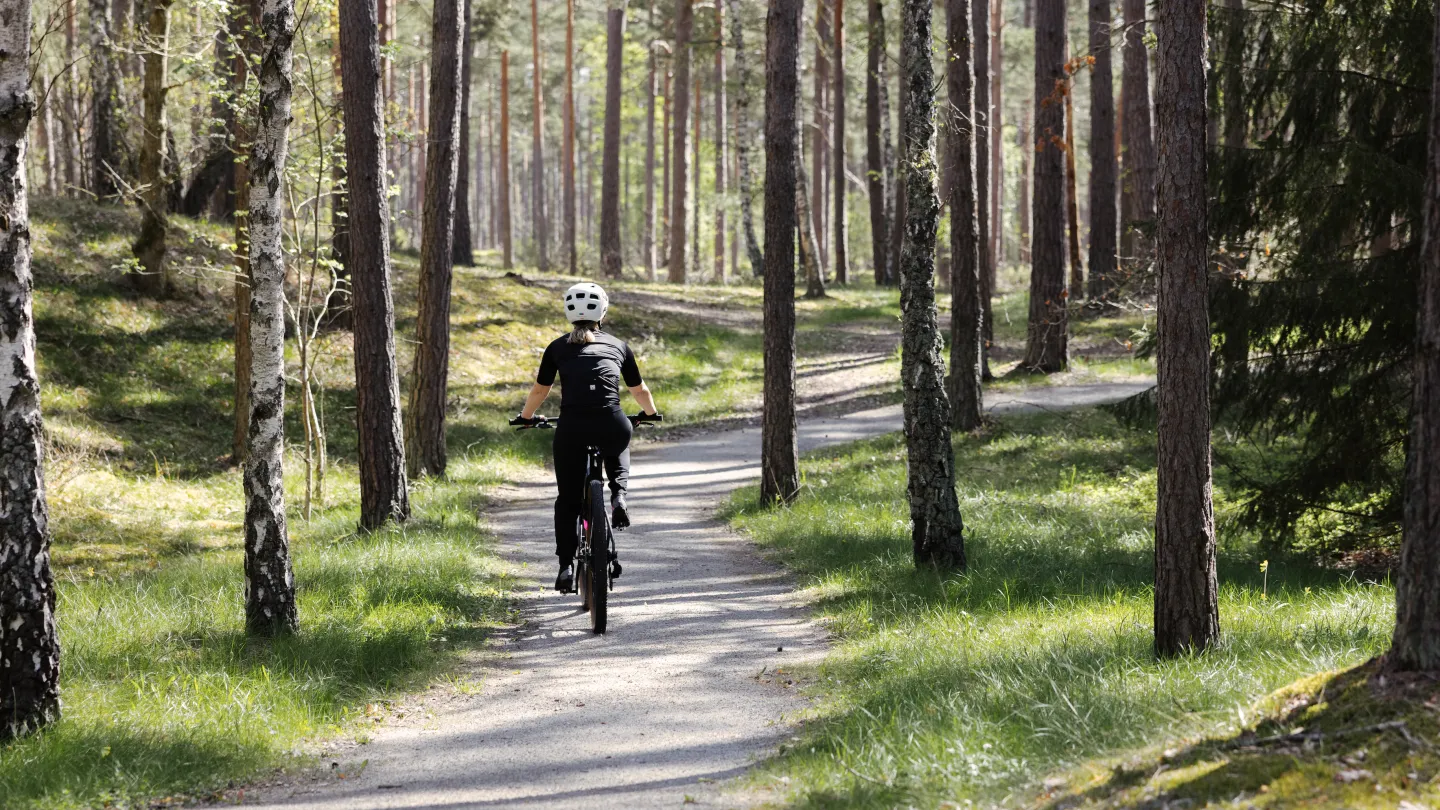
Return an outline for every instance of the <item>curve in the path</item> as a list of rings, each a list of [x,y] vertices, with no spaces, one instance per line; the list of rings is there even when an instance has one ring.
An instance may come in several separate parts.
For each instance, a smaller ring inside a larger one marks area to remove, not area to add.
[[[521,565],[530,580],[524,594],[525,626],[486,657],[482,691],[436,710],[436,715],[382,729],[363,751],[369,766],[351,778],[273,792],[270,801],[288,808],[677,808],[688,801],[705,807],[741,804],[744,797],[724,793],[724,781],[739,774],[792,732],[786,719],[806,704],[785,682],[784,668],[818,660],[825,650],[824,633],[809,620],[783,574],[712,518],[713,507],[735,488],[758,478],[759,430],[750,428],[636,449],[630,503],[638,525],[617,539],[626,570],[611,598],[610,633],[594,637],[574,598],[549,591],[554,574],[551,510],[553,483],[543,479],[516,487],[492,518],[505,556]],[[802,423],[800,444],[804,450],[894,432],[902,427],[899,405]],[[1149,384],[1107,384],[1039,389],[1015,395],[991,395],[991,412],[1077,407],[1118,400]]]

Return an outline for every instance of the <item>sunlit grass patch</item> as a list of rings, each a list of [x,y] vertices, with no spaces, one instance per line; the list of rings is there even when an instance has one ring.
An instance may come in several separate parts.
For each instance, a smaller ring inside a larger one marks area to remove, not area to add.
[[[1263,574],[1254,538],[1237,531],[1222,477],[1217,483],[1223,642],[1201,657],[1158,662],[1151,650],[1151,568],[1154,489],[1154,434],[1124,430],[1102,412],[1009,416],[983,437],[956,437],[957,479],[967,530],[968,573],[944,576],[914,570],[911,560],[902,441],[894,435],[817,454],[805,462],[802,499],[787,509],[761,509],[748,489],[730,506],[730,517],[798,575],[839,646],[811,678],[820,705],[801,738],[762,771],[761,783],[776,786],[784,800],[802,808],[932,806],[942,801],[1018,804],[1046,774],[1171,738],[1234,728],[1253,699],[1303,674],[1351,665],[1385,648],[1393,609],[1389,585],[1361,583],[1297,559],[1274,559]]]

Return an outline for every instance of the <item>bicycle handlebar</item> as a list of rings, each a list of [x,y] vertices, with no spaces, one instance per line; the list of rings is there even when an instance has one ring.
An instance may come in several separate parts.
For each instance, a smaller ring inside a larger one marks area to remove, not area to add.
[[[526,419],[518,414],[509,420],[508,424],[518,430],[533,429],[554,429],[558,418],[551,418],[539,415]],[[650,414],[641,412],[625,417],[630,420],[633,426],[638,427],[643,424],[652,424],[661,422],[664,416],[660,413]]]

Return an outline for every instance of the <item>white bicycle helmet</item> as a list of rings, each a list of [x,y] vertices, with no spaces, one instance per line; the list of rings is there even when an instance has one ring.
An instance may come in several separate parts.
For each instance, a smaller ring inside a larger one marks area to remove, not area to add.
[[[581,282],[568,289],[564,295],[565,313],[568,321],[572,323],[579,321],[602,321],[608,309],[608,296],[600,285],[590,282]]]

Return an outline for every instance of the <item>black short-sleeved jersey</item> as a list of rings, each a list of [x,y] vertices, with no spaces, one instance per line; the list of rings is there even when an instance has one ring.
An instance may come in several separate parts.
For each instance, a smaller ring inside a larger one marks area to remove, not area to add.
[[[634,354],[624,341],[602,332],[595,332],[593,343],[572,345],[567,334],[558,338],[545,349],[536,381],[540,385],[553,385],[558,372],[562,387],[561,410],[620,407],[620,383],[633,388],[643,382]]]

